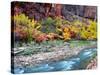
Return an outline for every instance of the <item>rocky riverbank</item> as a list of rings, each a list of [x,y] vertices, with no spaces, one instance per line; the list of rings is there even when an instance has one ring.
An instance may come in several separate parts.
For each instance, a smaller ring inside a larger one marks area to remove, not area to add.
[[[19,56],[15,56],[14,59],[14,64],[15,62],[14,66],[25,66],[23,67],[27,66],[31,66],[35,65],[33,66],[38,65],[44,63],[54,62],[62,60],[66,58],[68,58],[74,55],[76,55],[81,51],[87,48],[91,48],[94,47],[92,48],[97,47],[95,45],[91,46],[80,46],[74,47],[72,48],[66,45],[67,46],[60,47],[62,46],[56,47],[51,48],[53,49],[52,52],[44,52],[46,53],[42,52],[38,53],[39,54],[35,54],[28,56],[22,56],[24,55]]]
[[[97,67],[97,57],[93,59],[92,59],[89,64],[88,64],[86,69],[96,69]]]

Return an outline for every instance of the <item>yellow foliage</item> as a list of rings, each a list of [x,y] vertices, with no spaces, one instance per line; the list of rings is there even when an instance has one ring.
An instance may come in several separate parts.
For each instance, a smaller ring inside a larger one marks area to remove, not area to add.
[[[70,39],[70,34],[68,33],[63,33],[64,40],[70,40],[71,38]]]
[[[64,40],[68,40],[72,38],[77,38],[80,37],[80,39],[90,40],[94,40],[97,39],[97,25],[96,21],[88,20],[86,20],[90,23],[87,24],[80,21],[76,21],[72,23],[70,23],[72,24],[64,28],[64,30],[62,32],[64,39]],[[60,29],[60,31],[61,31],[61,30]],[[73,36],[74,37],[72,37],[72,36]]]
[[[57,32],[62,32],[62,29],[57,27],[56,28]]]
[[[65,27],[67,28],[64,28],[64,30],[63,34],[64,40],[70,40],[71,38],[70,31],[69,33],[69,28]]]
[[[80,29],[81,28],[76,27],[78,26],[71,25],[70,28],[70,30],[76,32],[74,33],[78,33]]]
[[[89,40],[92,40],[97,39],[97,25],[95,21],[93,21],[89,20],[90,25],[86,26],[88,27],[85,26],[82,28],[81,33],[81,38]]]
[[[72,23],[75,27],[76,26],[80,27],[84,25],[83,24],[81,21],[77,20],[76,20]]]

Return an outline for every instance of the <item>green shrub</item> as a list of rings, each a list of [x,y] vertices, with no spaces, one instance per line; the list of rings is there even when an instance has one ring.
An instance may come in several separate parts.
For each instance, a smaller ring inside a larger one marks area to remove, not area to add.
[[[49,17],[47,18],[41,21],[43,22],[41,22],[42,26],[41,31],[46,33],[55,32],[55,27],[56,29],[55,22],[51,17]]]
[[[69,26],[70,24],[71,23],[67,20],[63,19],[60,17],[56,17],[55,19],[55,23],[57,27],[68,24]]]

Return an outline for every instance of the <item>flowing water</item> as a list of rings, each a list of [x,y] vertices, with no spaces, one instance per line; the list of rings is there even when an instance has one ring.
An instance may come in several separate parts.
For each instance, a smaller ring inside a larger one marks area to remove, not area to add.
[[[14,73],[18,73],[16,74],[21,73],[27,73],[42,72],[47,72],[56,71],[60,71],[75,70],[79,70],[87,68],[86,67],[86,62],[90,59],[91,59],[92,56],[97,53],[97,48],[88,48],[90,49],[85,49],[81,51],[78,55],[74,56],[70,57],[72,58],[67,58],[67,59],[55,62],[52,62],[44,64],[40,64],[39,66],[27,67],[24,68],[20,67],[21,68],[17,67],[14,69]]]

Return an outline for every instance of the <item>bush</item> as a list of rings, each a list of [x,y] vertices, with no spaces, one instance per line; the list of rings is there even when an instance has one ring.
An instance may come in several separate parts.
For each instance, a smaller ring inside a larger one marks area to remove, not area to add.
[[[38,42],[40,42],[48,40],[52,40],[56,39],[61,38],[65,40],[78,39],[90,40],[94,40],[97,39],[97,26],[96,21],[92,21],[88,19],[83,19],[83,21],[77,20],[76,20],[72,22],[70,22],[66,20],[59,17],[54,18],[54,19],[50,17],[47,18],[41,21],[38,21],[38,22],[33,19],[32,20],[28,18],[28,17],[23,14],[19,14],[21,15],[15,15],[14,18],[14,22],[16,26],[15,25],[15,30],[14,30],[17,35],[17,37],[18,35],[20,39],[24,39],[28,41],[29,42],[33,40],[31,39],[33,39]]]
[[[51,17],[49,17],[41,21],[42,27],[41,26],[41,31],[45,33],[54,32],[55,32],[55,27],[56,29],[55,22]]]
[[[19,15],[14,15],[14,21],[15,27],[15,31],[19,36],[19,38],[24,39],[24,37],[27,41],[28,42],[32,41],[33,37],[32,39],[32,34],[34,29],[38,30],[41,26],[40,23],[39,23],[35,21],[33,20],[35,19],[31,20],[26,16],[24,15],[26,14],[21,14]],[[20,28],[19,29],[19,27],[20,27]],[[17,29],[17,30],[16,31],[16,29]]]
[[[21,14],[19,15],[14,15],[14,25],[15,23],[18,27],[18,25],[25,26],[29,26],[30,22],[31,24],[31,20],[29,20],[27,16],[24,15],[26,14]]]
[[[86,26],[83,26],[81,31],[80,34],[81,38],[84,39],[89,40],[93,40],[97,39],[97,23],[94,21],[89,20],[89,22],[90,24]]]
[[[56,33],[61,34],[62,30],[62,28],[66,28],[63,26],[67,25],[70,25],[70,22],[66,20],[61,18],[62,17],[56,17],[55,20],[56,29]]]
[[[57,28],[62,35],[64,39],[64,40],[77,39],[91,40],[96,40],[97,38],[97,26],[96,22],[91,20],[86,20],[89,22],[87,23],[82,21],[76,20],[76,21],[68,23],[67,23],[64,25],[62,25],[58,28]]]

